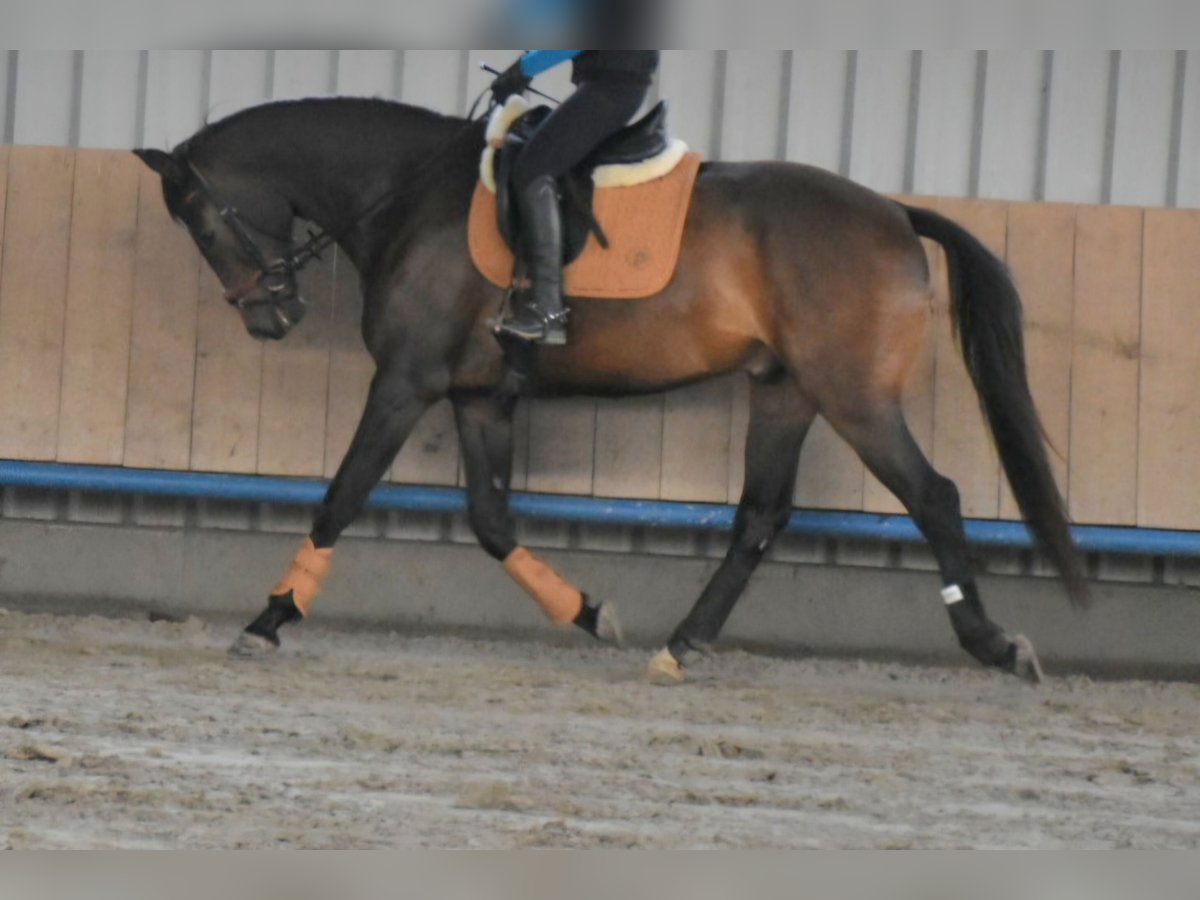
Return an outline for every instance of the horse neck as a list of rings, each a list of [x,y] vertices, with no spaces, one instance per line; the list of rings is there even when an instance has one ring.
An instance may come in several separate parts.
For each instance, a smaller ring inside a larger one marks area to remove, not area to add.
[[[330,100],[268,106],[247,114],[244,121],[231,124],[218,151],[224,163],[286,198],[298,215],[332,234],[361,272],[366,272],[417,209],[425,207],[450,184],[463,179],[468,186],[482,139],[466,120],[438,116],[421,109],[399,104]],[[461,167],[465,178],[456,178]]]

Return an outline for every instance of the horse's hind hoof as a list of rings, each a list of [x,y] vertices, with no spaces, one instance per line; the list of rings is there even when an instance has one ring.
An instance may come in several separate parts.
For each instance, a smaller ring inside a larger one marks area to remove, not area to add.
[[[262,636],[243,631],[229,648],[228,656],[239,659],[261,659],[270,657],[278,651],[279,647],[278,643],[274,643]]]
[[[651,661],[648,666],[647,675],[651,683],[670,686],[682,684],[686,678],[683,668],[671,653],[669,649],[664,648]]]
[[[1030,684],[1039,685],[1044,682],[1044,675],[1036,652],[1030,640],[1023,635],[1017,635],[1013,640],[1014,659],[1010,671],[1012,675]]]

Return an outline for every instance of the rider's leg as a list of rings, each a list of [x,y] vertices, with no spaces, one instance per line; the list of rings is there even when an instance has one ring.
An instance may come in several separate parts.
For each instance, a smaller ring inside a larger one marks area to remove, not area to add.
[[[542,126],[531,139],[514,166],[513,181],[524,238],[524,253],[529,264],[533,287],[528,303],[519,304],[514,316],[500,325],[499,332],[518,338],[561,346],[566,340],[566,318],[562,300],[563,245],[557,179],[579,165],[601,143],[633,118],[646,96],[646,88],[634,83],[585,82]]]

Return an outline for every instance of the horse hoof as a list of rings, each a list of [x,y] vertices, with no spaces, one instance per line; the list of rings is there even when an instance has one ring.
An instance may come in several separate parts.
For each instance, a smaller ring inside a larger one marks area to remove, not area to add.
[[[596,629],[595,636],[597,640],[621,648],[624,644],[624,636],[615,605],[607,601],[601,601],[597,607]]]
[[[1023,635],[1018,635],[1013,640],[1013,646],[1015,650],[1015,656],[1011,671],[1014,676],[1030,684],[1039,685],[1044,682],[1044,675],[1036,652],[1030,640]]]
[[[278,645],[263,637],[243,631],[229,648],[228,653],[230,657],[241,659],[260,659],[269,657],[278,651]]]
[[[647,674],[652,684],[675,685],[681,684],[686,680],[683,668],[668,649],[664,648],[649,663]]]

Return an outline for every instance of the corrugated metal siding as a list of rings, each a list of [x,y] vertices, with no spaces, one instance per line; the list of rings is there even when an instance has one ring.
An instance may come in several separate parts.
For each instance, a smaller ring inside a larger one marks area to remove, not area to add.
[[[1166,206],[1200,206],[1200,50],[1001,50],[854,50],[666,51],[658,92],[672,101],[676,131],[712,158],[788,158],[835,169],[880,191],[998,198]],[[0,71],[0,118],[5,142],[100,147],[171,146],[205,123],[264,100],[336,93],[392,97],[460,114],[488,82],[478,63],[504,64],[512,51],[155,50],[101,51],[9,50]],[[548,92],[567,92],[565,71],[546,79]]]

